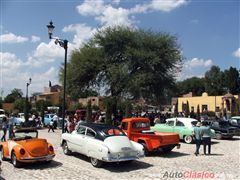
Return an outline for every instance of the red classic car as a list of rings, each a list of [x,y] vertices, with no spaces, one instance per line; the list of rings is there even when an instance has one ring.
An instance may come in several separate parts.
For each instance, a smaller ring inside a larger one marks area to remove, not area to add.
[[[0,144],[1,158],[3,160],[10,159],[12,163],[15,167],[19,167],[24,163],[30,163],[34,162],[43,161],[49,162],[53,159],[55,155],[53,146],[49,143],[48,143],[46,139],[38,138],[38,131],[35,129],[26,128],[24,129],[19,129],[15,131],[15,135],[13,139],[10,139],[5,142],[1,142]]]

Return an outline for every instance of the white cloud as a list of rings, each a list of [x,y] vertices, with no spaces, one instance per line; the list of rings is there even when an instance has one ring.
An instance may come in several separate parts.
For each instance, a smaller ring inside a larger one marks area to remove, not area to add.
[[[168,1],[164,0],[152,0],[151,5],[150,3],[150,7],[154,10],[158,10],[168,12],[173,10],[183,5],[186,5],[187,3],[187,1],[185,0],[166,0]]]
[[[63,28],[63,32],[74,32],[75,34],[73,40],[73,44],[68,47],[70,47],[70,51],[71,51],[71,46],[73,46],[72,48],[79,48],[79,46],[83,45],[83,43],[87,41],[87,40],[93,36],[96,31],[96,29],[85,25],[86,24],[72,24]]]
[[[145,13],[149,11],[161,11],[168,12],[186,4],[187,4],[187,0],[153,0],[148,3],[142,4],[138,4],[134,7],[128,9],[120,7],[114,7],[110,4],[105,4],[103,0],[85,0],[81,5],[77,6],[78,13],[84,16],[95,16],[95,19],[101,23],[101,25],[106,26],[113,26],[117,25],[134,26],[135,21],[134,18],[134,14],[143,13]],[[111,3],[114,5],[119,5],[120,1],[116,0]],[[143,1],[138,1],[141,2]]]
[[[33,35],[31,38],[32,43],[33,42],[37,42],[40,41],[40,37],[36,36]]]
[[[232,53],[234,57],[240,58],[240,48],[237,49],[237,50]]]
[[[7,72],[14,72],[21,66],[22,62],[21,60],[16,57],[16,55],[8,52],[0,52],[0,56],[1,64],[2,71],[3,73]],[[15,73],[11,73],[13,74]]]
[[[188,2],[185,0],[153,0],[149,3],[143,4],[138,4],[133,8],[131,9],[131,13],[142,13],[150,11],[158,11],[169,12],[177,8],[187,4]]]
[[[122,8],[115,8],[111,6],[107,6],[104,10],[101,15],[95,18],[96,20],[100,21],[102,25],[107,26],[123,25],[128,26],[132,26],[133,22],[134,23],[133,19],[130,19],[129,16],[129,10]]]
[[[207,59],[207,60],[196,58],[191,59],[193,60],[188,61],[185,63],[185,67],[189,68],[204,67],[209,67],[213,65],[213,61],[211,59]]]
[[[26,37],[18,36],[12,33],[10,33],[6,34],[0,35],[0,43],[22,43],[28,41],[28,38]]]
[[[47,63],[44,67],[45,67],[43,71],[39,71],[39,68],[37,68],[31,64],[25,62],[18,58],[16,55],[9,52],[0,52],[1,67],[0,68],[1,76],[0,87],[4,92],[4,97],[8,94],[15,88],[21,89],[24,94],[25,94],[26,88],[26,83],[31,76],[32,82],[32,83],[29,87],[29,94],[33,93],[34,92],[43,92],[43,87],[47,85],[49,80],[53,81],[53,85],[58,83],[58,70],[57,68],[50,66],[49,68]]]
[[[85,16],[90,15],[92,16],[101,14],[101,13],[104,9],[105,8],[104,5],[104,1],[102,0],[85,0],[81,5],[77,6],[77,9],[79,13],[80,14]]]
[[[210,59],[206,59],[206,60],[199,58],[194,58],[185,62],[184,62],[182,70],[177,76],[177,80],[181,81],[184,80],[188,78],[195,77],[200,77],[198,78],[204,77],[205,72],[213,65],[213,61]]]

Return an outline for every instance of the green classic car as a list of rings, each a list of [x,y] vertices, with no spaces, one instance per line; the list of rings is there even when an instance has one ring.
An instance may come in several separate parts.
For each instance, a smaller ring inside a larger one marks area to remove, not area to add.
[[[159,132],[174,132],[179,133],[179,135],[180,139],[189,144],[193,142],[193,129],[195,125],[196,127],[197,121],[197,120],[192,118],[176,117],[174,118],[172,118],[166,119],[166,123],[164,124],[155,124],[155,126],[151,127],[151,130]],[[212,134],[210,135],[214,136],[215,132],[211,129]]]

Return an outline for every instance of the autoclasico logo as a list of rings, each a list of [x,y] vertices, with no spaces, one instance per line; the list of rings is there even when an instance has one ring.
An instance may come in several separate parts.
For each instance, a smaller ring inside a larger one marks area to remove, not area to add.
[[[214,178],[215,176],[216,175],[212,172],[203,171],[199,172],[192,171],[176,172],[170,172],[166,171],[163,176],[163,178],[186,178],[191,179],[200,178],[204,179],[205,178]]]

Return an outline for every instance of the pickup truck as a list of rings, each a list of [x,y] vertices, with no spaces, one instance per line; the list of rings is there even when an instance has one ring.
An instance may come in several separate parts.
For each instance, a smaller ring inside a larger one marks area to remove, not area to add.
[[[171,151],[176,145],[178,149],[179,147],[180,149],[179,138],[179,134],[177,133],[157,132],[150,130],[150,120],[147,118],[127,118],[123,119],[120,125],[122,129],[126,134],[130,140],[137,142],[143,145],[144,147],[145,155],[149,155],[149,153],[157,150],[161,150],[165,153],[167,153]]]

